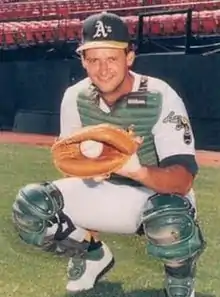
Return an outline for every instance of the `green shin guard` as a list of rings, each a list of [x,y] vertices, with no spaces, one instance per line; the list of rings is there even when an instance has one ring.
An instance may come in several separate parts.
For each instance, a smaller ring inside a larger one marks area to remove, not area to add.
[[[147,248],[148,254],[160,259],[165,263],[174,262],[183,263],[189,259],[197,257],[197,255],[202,253],[205,247],[205,243],[198,223],[195,219],[195,209],[187,198],[176,195],[171,195],[165,194],[161,195],[157,194],[149,198],[145,212],[143,214],[143,224],[144,230],[147,240]]]
[[[196,261],[194,260],[190,259],[184,263],[179,267],[174,268],[166,265],[164,265],[165,271],[165,289],[167,297],[190,297],[192,294],[194,290],[195,277],[196,271]]]
[[[165,263],[165,286],[167,297],[191,297],[194,287],[196,264],[199,257],[204,251],[206,244],[203,238],[203,234],[195,217],[195,210],[188,198],[177,195],[162,194],[158,194],[149,198],[145,212],[143,214],[143,226],[147,241],[147,253],[161,260]]]
[[[12,206],[12,221],[17,232],[22,240],[28,244],[39,246],[44,245],[44,240],[46,233],[48,227],[53,225],[53,221],[58,213],[62,210],[64,204],[62,195],[58,189],[53,183],[45,182],[46,183],[34,184],[29,184],[19,189],[14,202]]]

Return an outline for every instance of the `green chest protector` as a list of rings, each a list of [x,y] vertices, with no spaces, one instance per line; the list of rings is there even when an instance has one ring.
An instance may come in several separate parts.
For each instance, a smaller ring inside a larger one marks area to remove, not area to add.
[[[158,159],[154,142],[154,137],[152,133],[152,129],[157,122],[161,112],[162,104],[162,94],[158,92],[148,92],[148,78],[143,76],[140,83],[140,86],[137,92],[132,92],[120,98],[112,108],[110,108],[110,112],[104,112],[99,106],[100,100],[99,95],[95,88],[92,85],[86,89],[82,90],[78,95],[77,102],[78,109],[81,121],[83,126],[94,125],[104,123],[108,123],[113,124],[125,129],[132,125],[134,128],[135,135],[144,137],[144,141],[138,152],[139,159],[142,165],[158,165]],[[115,183],[126,184],[138,186],[139,184],[133,181],[113,175],[109,180]]]

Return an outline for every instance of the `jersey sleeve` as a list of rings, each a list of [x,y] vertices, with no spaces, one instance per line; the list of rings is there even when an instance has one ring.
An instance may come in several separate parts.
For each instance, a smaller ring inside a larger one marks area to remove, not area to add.
[[[159,89],[162,95],[162,106],[161,113],[157,122],[152,131],[154,136],[155,144],[158,156],[160,162],[163,160],[168,158],[175,159],[175,156],[195,156],[194,137],[192,129],[186,109],[184,104],[182,100],[172,88],[167,84],[159,80],[162,84],[162,85]]]
[[[71,134],[81,128],[82,126],[77,106],[77,100],[76,93],[74,89],[74,87],[69,87],[65,92],[61,103],[60,114],[60,136],[61,138],[70,136]]]

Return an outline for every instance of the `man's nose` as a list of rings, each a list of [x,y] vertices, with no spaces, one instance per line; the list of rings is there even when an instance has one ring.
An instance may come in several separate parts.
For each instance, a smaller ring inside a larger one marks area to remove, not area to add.
[[[106,75],[108,72],[108,63],[105,61],[101,61],[100,64],[100,69],[99,69],[101,74],[104,75]]]

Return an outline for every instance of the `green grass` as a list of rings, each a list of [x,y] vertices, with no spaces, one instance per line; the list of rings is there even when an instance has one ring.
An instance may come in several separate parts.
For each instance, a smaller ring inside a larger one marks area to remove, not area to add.
[[[52,166],[49,151],[45,148],[36,148],[18,145],[0,145],[0,230],[0,297],[65,297],[65,292],[67,259],[55,257],[49,254],[42,253],[22,244],[14,231],[11,221],[11,206],[18,188],[30,182],[55,179],[60,176]],[[96,289],[86,293],[76,294],[77,297],[91,296],[122,297],[120,296],[137,297],[163,296],[161,291],[163,279],[162,263],[146,255],[145,250],[145,243],[143,238],[126,236],[109,236],[105,235],[104,238],[115,254],[116,264],[113,270],[98,284]],[[220,215],[220,169],[202,168],[196,180],[195,185],[200,220],[208,245],[199,262],[198,268],[196,289],[198,297],[207,296],[220,296]]]

